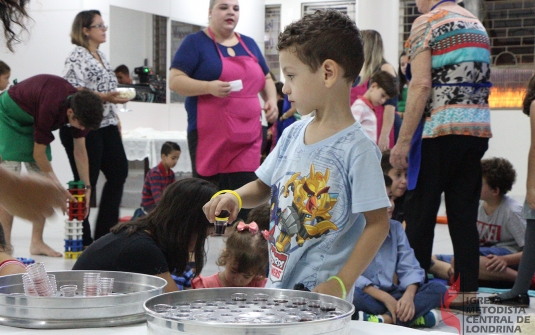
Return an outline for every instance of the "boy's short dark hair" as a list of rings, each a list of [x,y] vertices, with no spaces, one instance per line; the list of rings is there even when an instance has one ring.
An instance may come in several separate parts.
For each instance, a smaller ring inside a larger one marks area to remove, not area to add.
[[[88,90],[83,90],[77,92],[70,97],[70,102],[69,107],[74,111],[74,116],[80,123],[84,127],[93,130],[99,130],[103,117],[103,100],[96,94]]]
[[[161,155],[168,155],[173,151],[181,151],[181,149],[179,145],[176,142],[168,141],[164,143],[161,148]]]
[[[396,77],[385,71],[380,70],[374,73],[370,79],[369,86],[374,83],[376,83],[378,87],[382,88],[385,92],[388,97],[391,98],[397,97],[398,93],[398,83]]]
[[[385,185],[385,187],[391,187],[393,182],[392,178],[385,174],[383,174]]]
[[[131,74],[130,73],[129,70],[127,66],[123,64],[124,65],[119,65],[114,71],[114,73],[121,73],[127,75]]]
[[[277,48],[280,51],[286,50],[295,53],[298,58],[314,72],[322,65],[325,60],[330,59],[338,63],[344,70],[344,77],[350,82],[354,82],[360,73],[364,60],[362,38],[360,32],[355,23],[346,15],[334,10],[318,10],[314,13],[305,15],[299,20],[288,25],[285,29],[279,36]]]
[[[0,75],[4,75],[11,72],[11,70],[10,68],[5,62],[1,61],[0,62]]]
[[[383,173],[383,174],[387,175],[390,171],[390,170],[394,169],[390,162],[390,150],[386,150],[388,151],[383,152],[381,159],[381,166]]]
[[[488,184],[490,188],[494,190],[499,189],[500,195],[504,195],[512,189],[512,185],[516,182],[516,172],[511,163],[507,159],[494,157],[495,158],[484,159],[481,161],[482,171],[482,176]]]

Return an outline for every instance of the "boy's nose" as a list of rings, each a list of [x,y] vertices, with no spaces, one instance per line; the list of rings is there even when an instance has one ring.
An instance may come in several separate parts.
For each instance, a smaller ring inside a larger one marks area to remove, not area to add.
[[[284,84],[282,88],[282,90],[283,94],[284,94],[288,95],[290,92],[286,84]]]

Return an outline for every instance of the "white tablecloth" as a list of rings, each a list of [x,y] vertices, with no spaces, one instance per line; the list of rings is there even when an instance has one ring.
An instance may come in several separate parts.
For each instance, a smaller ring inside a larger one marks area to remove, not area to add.
[[[122,137],[127,159],[131,161],[136,160],[142,160],[148,158],[150,168],[155,166],[161,161],[161,146],[167,141],[172,141],[178,143],[181,148],[181,155],[173,171],[176,173],[187,173],[191,172],[191,160],[189,155],[189,151],[187,143],[187,135],[186,131],[158,131],[151,128],[138,128],[128,131],[123,131]]]
[[[96,334],[101,335],[144,335],[148,334],[146,324],[121,327],[97,328],[75,329],[32,330],[30,329],[22,329],[3,326],[0,325],[0,334],[5,335],[87,335],[92,335]],[[423,331],[416,329],[390,325],[359,321],[351,321],[351,335],[414,335],[412,334],[420,335],[453,335],[449,332],[433,331]]]

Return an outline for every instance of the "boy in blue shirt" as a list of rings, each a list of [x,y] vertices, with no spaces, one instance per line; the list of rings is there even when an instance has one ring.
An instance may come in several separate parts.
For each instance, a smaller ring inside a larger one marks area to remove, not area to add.
[[[285,80],[283,92],[303,116],[316,112],[314,117],[296,122],[287,128],[274,149],[256,172],[258,179],[234,191],[224,190],[203,207],[210,223],[225,209],[230,213],[229,222],[236,217],[241,207],[252,208],[271,200],[272,216],[269,236],[270,272],[266,287],[291,289],[298,283],[310,290],[343,298],[352,301],[354,283],[371,261],[388,232],[388,218],[386,208],[390,206],[385,190],[380,165],[381,154],[375,143],[367,137],[360,124],[354,120],[349,103],[350,87],[360,72],[363,62],[363,48],[360,33],[354,22],[345,15],[333,10],[327,10],[308,15],[289,25],[279,37],[278,46],[280,61]]]
[[[434,282],[424,284],[425,272],[420,266],[409,243],[401,223],[390,219],[390,231],[375,257],[361,276],[356,280],[354,297],[355,313],[353,318],[359,320],[394,324],[405,326],[433,327],[439,322],[439,314],[432,309],[440,306],[447,288],[439,283]],[[391,204],[388,210],[389,218],[395,207],[391,188],[393,179],[384,174],[385,185]]]

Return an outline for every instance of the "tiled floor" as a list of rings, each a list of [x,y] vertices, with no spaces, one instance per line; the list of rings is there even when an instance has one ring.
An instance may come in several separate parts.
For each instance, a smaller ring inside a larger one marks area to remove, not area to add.
[[[531,308],[524,310],[510,310],[505,312],[497,310],[491,305],[482,305],[487,308],[484,309],[483,318],[476,319],[468,317],[463,319],[461,315],[456,315],[460,320],[460,324],[463,329],[463,333],[485,334],[489,333],[496,334],[512,334],[512,328],[490,328],[490,326],[512,326],[517,317],[535,313],[534,303]],[[12,240],[15,248],[14,255],[17,257],[32,257],[34,260],[44,262],[47,270],[67,270],[71,269],[75,261],[70,259],[45,257],[41,256],[29,256],[30,232],[31,228],[30,224],[26,221],[16,218],[14,223]],[[64,229],[63,216],[58,215],[47,222],[44,234],[45,241],[54,248],[59,251],[63,251],[63,239]],[[205,274],[212,274],[218,271],[215,261],[223,245],[224,238],[220,237],[210,237],[207,242],[208,260],[203,272]],[[442,224],[438,224],[435,231],[434,253],[452,253],[451,241],[447,230],[447,226]],[[445,332],[458,333],[456,329],[446,325],[443,321],[437,326],[427,331],[441,331]],[[127,209],[123,208],[120,215],[131,215],[134,209]],[[93,209],[90,222],[93,222],[96,217],[97,211]],[[488,294],[480,294],[480,297],[488,296]],[[530,318],[535,320],[535,314]],[[455,317],[450,317],[450,320],[455,320]]]

